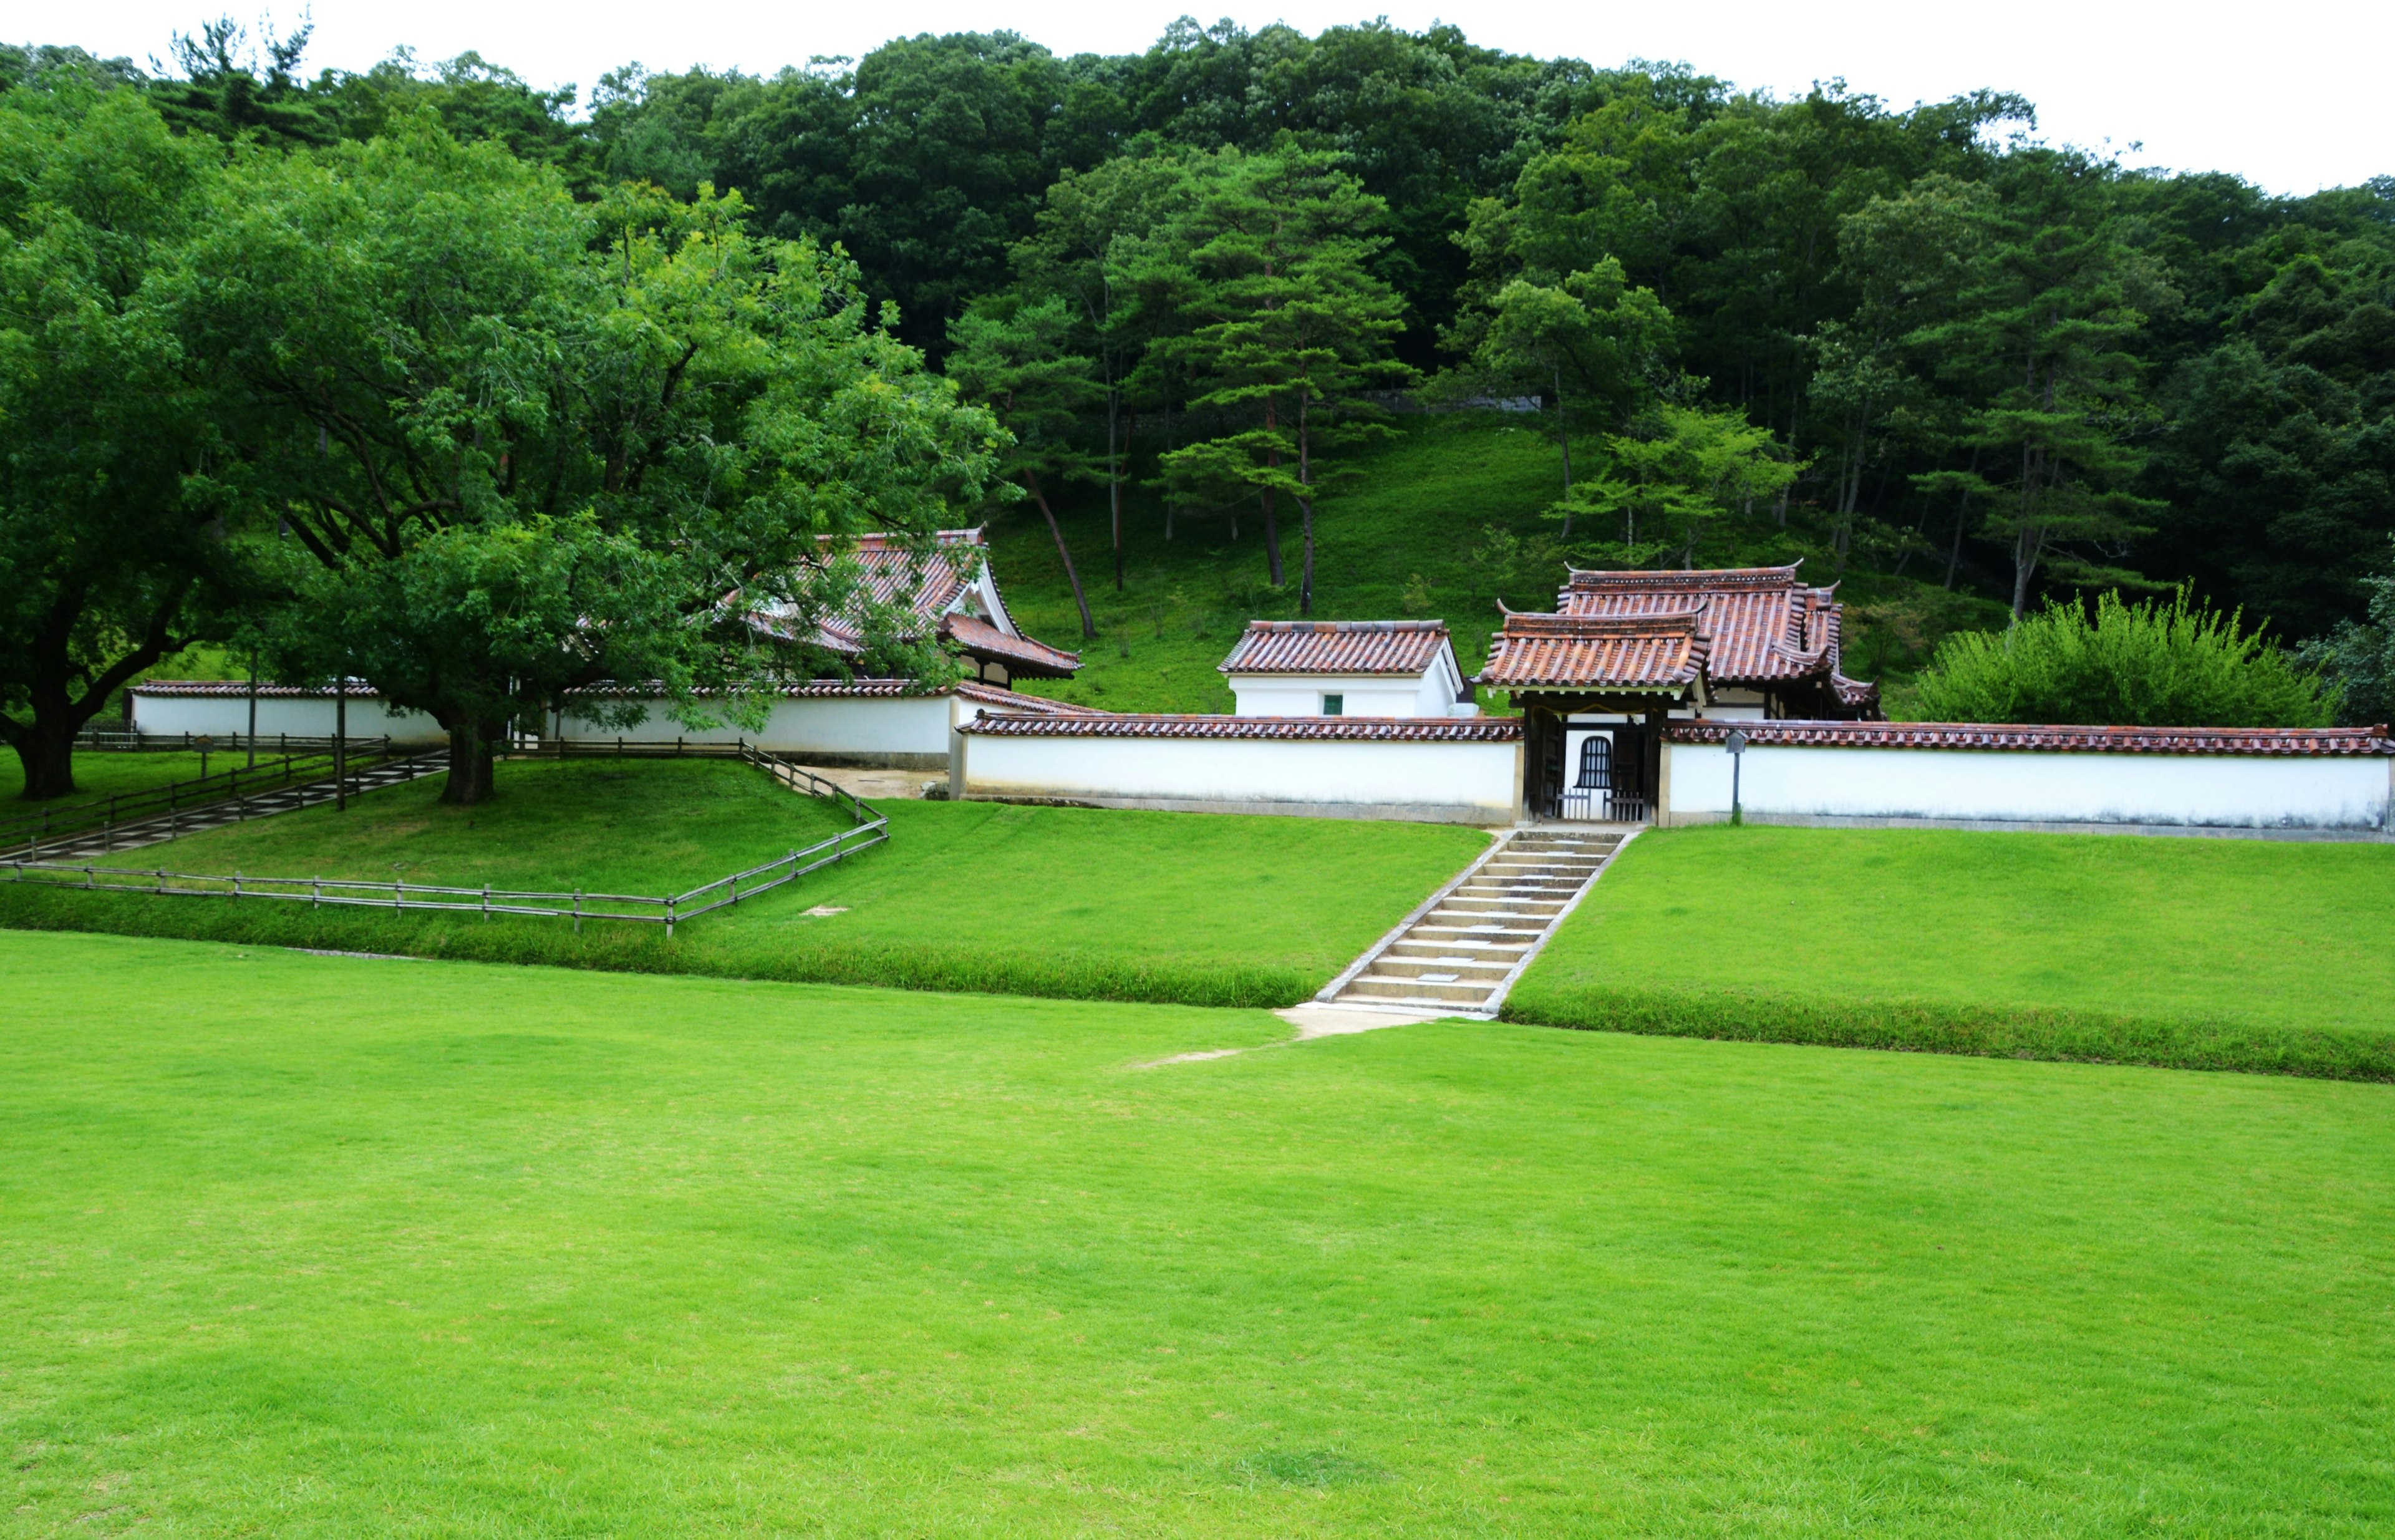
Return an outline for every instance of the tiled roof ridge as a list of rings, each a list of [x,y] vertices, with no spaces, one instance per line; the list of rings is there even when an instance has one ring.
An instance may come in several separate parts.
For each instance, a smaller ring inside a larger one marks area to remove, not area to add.
[[[1028,694],[965,680],[953,686],[951,691],[959,697],[994,705],[1000,705],[1032,715],[1105,716],[1113,714],[1097,708]]]
[[[1422,674],[1450,644],[1449,631],[1442,620],[1323,621],[1310,620],[1250,620],[1217,671],[1225,674]]]
[[[155,680],[136,683],[126,687],[130,693],[164,697],[248,697],[251,687],[246,680],[209,680],[189,681]],[[292,685],[260,681],[256,688],[259,698],[335,697],[336,691],[330,683],[321,685]],[[341,693],[351,699],[380,698],[378,689],[362,681],[352,680]]]
[[[986,534],[986,525],[978,525],[966,528],[942,529],[933,532],[933,547],[962,545],[986,548],[987,544]],[[903,541],[908,538],[903,534],[888,531],[876,531],[861,534],[853,538],[855,549],[859,551],[885,551],[893,549],[893,540]],[[818,546],[832,542],[840,538],[828,534],[817,537]]]
[[[1853,722],[1791,720],[1754,722],[1714,719],[1669,723],[1664,734],[1671,742],[1721,744],[1732,730],[1742,731],[1752,745],[2034,751],[2284,756],[2395,755],[2387,725],[2333,728],[2150,727],[2100,725]]]
[[[1784,565],[1718,569],[1568,569],[1568,577],[1563,591],[1717,590],[1794,588],[1801,560]]]
[[[1687,610],[1622,615],[1586,615],[1538,612],[1515,612],[1507,615],[1501,634],[1601,638],[1673,634],[1702,636],[1703,611],[1700,605]]]
[[[1445,633],[1449,628],[1443,619],[1356,620],[1251,619],[1246,623],[1246,631],[1282,633],[1312,633],[1322,634],[1423,631]]]
[[[1320,741],[1508,742],[1521,737],[1521,719],[1511,717],[1280,717],[1159,713],[1126,713],[1066,717],[982,717],[959,730],[967,734],[990,737],[1200,738]]]

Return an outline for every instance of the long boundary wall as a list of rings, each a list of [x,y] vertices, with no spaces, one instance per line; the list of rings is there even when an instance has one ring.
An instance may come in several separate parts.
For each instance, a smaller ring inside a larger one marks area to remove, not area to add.
[[[950,787],[959,798],[1171,810],[1508,825],[1518,819],[1522,752],[1517,725],[1501,719],[1295,719],[1115,716],[1075,721],[984,718],[961,730]]]
[[[1682,825],[1726,820],[1732,807],[1732,759],[1725,740],[1733,727],[1748,737],[1737,790],[1742,816],[1753,822],[2346,837],[2387,833],[2395,799],[2395,759],[2380,729],[2296,731],[2006,727],[1955,724],[1675,723],[1666,734],[1661,824]]]

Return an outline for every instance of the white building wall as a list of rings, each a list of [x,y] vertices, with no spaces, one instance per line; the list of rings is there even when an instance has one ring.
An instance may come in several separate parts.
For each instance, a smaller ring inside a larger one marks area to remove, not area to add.
[[[1324,695],[1343,696],[1342,716],[1438,717],[1477,716],[1478,706],[1461,704],[1462,678],[1443,648],[1428,670],[1418,675],[1362,674],[1234,674],[1226,677],[1236,702],[1236,714],[1246,716],[1312,716],[1321,714]]]
[[[782,698],[774,701],[763,728],[754,731],[728,724],[694,731],[675,722],[660,702],[649,702],[649,715],[639,726],[622,729],[601,725],[567,710],[558,727],[567,741],[608,741],[615,738],[729,743],[744,738],[772,753],[806,754],[867,763],[920,767],[942,767],[947,763],[950,727],[959,703],[953,696],[847,697]]]
[[[1510,824],[1515,816],[1520,783],[1518,742],[1418,742],[1146,737],[1002,737],[963,734],[961,778],[964,796],[1043,798],[1189,810],[1390,817],[1479,824]]]
[[[2387,827],[2393,761],[2382,756],[2269,756],[1775,746],[1747,748],[1739,790],[1745,815],[1755,817],[1907,819],[2077,824],[2134,824],[2206,828],[2362,830]],[[1665,744],[1664,821],[1677,825],[1727,818],[1732,800],[1732,757],[1720,745]]]
[[[246,696],[152,696],[136,690],[131,693],[134,730],[146,734],[179,736],[187,734],[235,738],[248,733],[249,705]],[[257,731],[262,740],[281,735],[296,737],[332,737],[336,726],[336,703],[331,697],[261,696],[258,702]],[[351,697],[346,706],[346,731],[352,737],[370,738],[387,736],[397,741],[442,741],[446,735],[433,719],[422,713],[387,709],[379,699]]]
[[[1333,694],[1343,696],[1342,715],[1389,717],[1449,716],[1454,704],[1452,688],[1442,700],[1433,674],[1419,676],[1359,675],[1242,675],[1230,678],[1238,716],[1315,716],[1322,713],[1322,697]]]

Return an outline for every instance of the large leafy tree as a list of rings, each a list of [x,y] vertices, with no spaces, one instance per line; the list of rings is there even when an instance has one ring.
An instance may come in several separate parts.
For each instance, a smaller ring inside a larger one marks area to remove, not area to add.
[[[2073,195],[2077,184],[2103,170],[2068,153],[2024,156],[2010,175],[2004,200],[1982,208],[1955,318],[1915,334],[1978,404],[1965,427],[1964,441],[1987,454],[1987,468],[1960,484],[1984,500],[1986,532],[2009,547],[2013,621],[2027,615],[2042,570],[2083,585],[2139,581],[2118,562],[2135,538],[2149,532],[2157,505],[2129,488],[2143,458],[2135,438],[2150,420],[2133,343],[2151,309],[2174,299],[2163,276],[2127,244],[2100,204]]]
[[[26,797],[46,798],[72,792],[73,737],[131,677],[207,631],[235,578],[223,502],[209,495],[203,473],[216,461],[208,377],[192,367],[161,308],[160,278],[183,259],[205,218],[216,165],[196,144],[177,139],[137,93],[97,89],[72,70],[42,86],[0,94],[0,734],[23,761]]]
[[[979,498],[991,472],[999,430],[868,318],[852,270],[808,245],[757,240],[744,232],[738,201],[707,196],[689,206],[634,191],[597,206],[575,204],[559,177],[417,119],[368,144],[243,166],[178,281],[183,335],[235,397],[230,428],[244,456],[220,488],[280,517],[289,602],[271,638],[286,674],[363,676],[395,705],[430,712],[451,735],[450,801],[470,803],[489,794],[494,741],[571,687],[605,679],[658,680],[687,712],[699,685],[734,686],[767,665],[742,617],[772,611],[783,634],[801,638],[846,598],[836,556],[843,538],[868,528],[930,536],[956,497]]]
[[[1607,257],[1590,270],[1571,272],[1552,282],[1545,275],[1516,278],[1493,295],[1486,311],[1472,312],[1450,332],[1450,346],[1470,347],[1469,363],[1448,380],[1449,393],[1544,394],[1553,405],[1545,418],[1559,444],[1566,512],[1562,535],[1568,539],[1573,492],[1571,445],[1574,424],[1592,419],[1608,431],[1621,431],[1669,384],[1666,362],[1672,346],[1673,317],[1650,290],[1629,286],[1618,261]]]
[[[1181,330],[1181,304],[1187,274],[1168,232],[1189,211],[1202,184],[1184,155],[1120,156],[1084,173],[1066,172],[1049,189],[1033,233],[1013,251],[1019,294],[1028,299],[1062,298],[1075,316],[1073,348],[1089,358],[1104,417],[1104,467],[1117,590],[1124,588],[1124,495],[1134,393],[1150,340]]]
[[[1075,316],[1060,295],[1025,305],[1011,296],[990,296],[951,324],[946,374],[967,400],[988,405],[1012,440],[1001,455],[1000,472],[1016,480],[1039,508],[1048,526],[1077,604],[1084,639],[1097,634],[1072,556],[1048,496],[1050,484],[1065,479],[1099,480],[1104,474],[1075,440],[1076,414],[1100,393],[1091,356],[1070,352]]]
[[[1228,430],[1162,457],[1168,476],[1214,484],[1241,483],[1264,498],[1267,547],[1274,582],[1282,582],[1273,499],[1284,494],[1297,501],[1303,522],[1300,613],[1311,613],[1315,561],[1315,513],[1326,478],[1322,452],[1375,426],[1381,410],[1367,392],[1409,382],[1413,371],[1392,355],[1404,325],[1402,299],[1369,265],[1387,239],[1379,231],[1383,206],[1324,153],[1290,149],[1257,157],[1224,156],[1188,221],[1184,240],[1196,283],[1185,302],[1193,328],[1168,350],[1190,361],[1200,385],[1193,405],[1217,409]]]

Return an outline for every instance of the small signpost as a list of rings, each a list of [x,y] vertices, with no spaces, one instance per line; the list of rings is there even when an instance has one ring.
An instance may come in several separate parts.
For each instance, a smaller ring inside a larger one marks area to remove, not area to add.
[[[1742,767],[1742,755],[1748,741],[1746,736],[1740,729],[1731,729],[1724,742],[1733,760],[1733,803],[1729,820],[1733,826],[1742,825],[1742,810],[1740,803],[1740,774]]]
[[[213,737],[202,734],[193,740],[199,751],[201,763],[201,777],[204,781],[207,775],[207,765],[209,754],[214,746]]]

